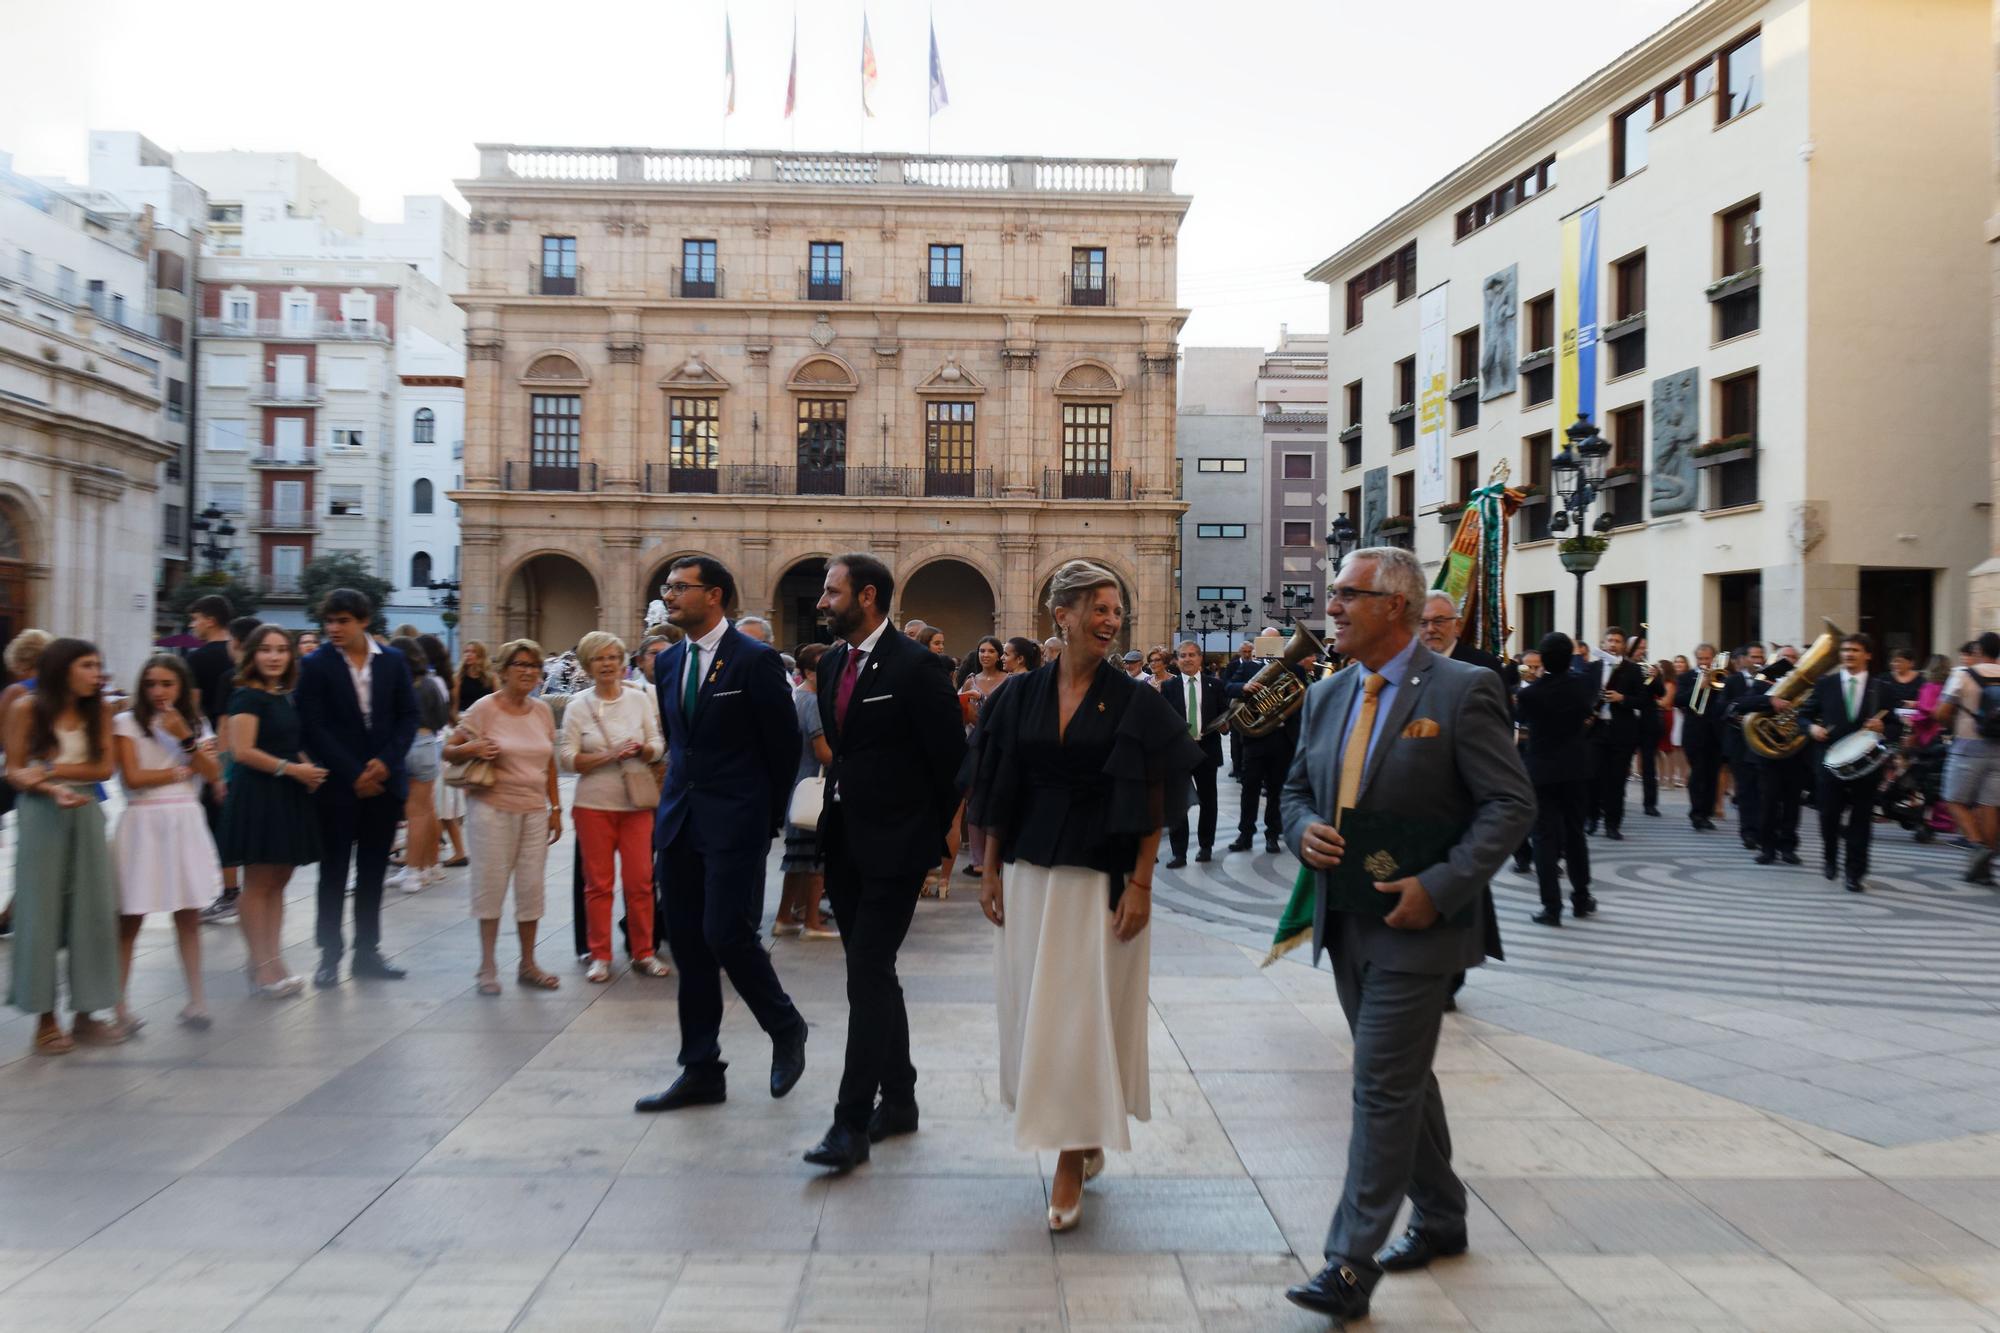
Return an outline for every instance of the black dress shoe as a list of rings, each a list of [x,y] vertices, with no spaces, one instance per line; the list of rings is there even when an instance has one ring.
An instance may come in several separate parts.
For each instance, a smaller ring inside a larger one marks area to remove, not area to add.
[[[1609,840],[1623,840],[1623,835],[1621,830],[1617,828],[1610,828],[1605,831],[1604,836]]]
[[[1532,915],[1530,919],[1533,923],[1558,928],[1561,924],[1561,913],[1559,908],[1555,909],[1545,909]]]
[[[1171,869],[1178,869],[1185,868],[1188,863],[1185,856],[1177,856],[1166,863],[1166,868]]]
[[[919,1112],[915,1102],[904,1106],[883,1102],[876,1107],[871,1115],[867,1129],[867,1138],[872,1144],[889,1138],[917,1132],[919,1125]]]
[[[1272,854],[1278,854],[1281,850],[1281,843],[1279,838],[1274,836],[1267,836],[1265,840],[1265,852]]]
[[[1596,836],[1599,831],[1599,826],[1597,820],[1587,821],[1585,831],[1588,836]]]
[[[818,1144],[803,1153],[803,1158],[807,1163],[844,1173],[867,1161],[870,1154],[870,1141],[868,1136],[840,1123],[835,1123]]]
[[[1447,1013],[1458,1012],[1458,1007],[1455,996],[1448,995],[1443,1006],[1443,1011]]]
[[[1741,843],[1746,850],[1756,851],[1760,850],[1760,845],[1754,838],[1744,835],[1741,839]]]
[[[1586,894],[1572,898],[1572,914],[1579,919],[1591,916],[1596,913],[1598,906],[1593,896]]]
[[[1800,866],[1804,863],[1797,853],[1793,851],[1780,852],[1780,860],[1785,864],[1791,866]]]
[[[647,1113],[672,1111],[692,1106],[720,1104],[726,1101],[726,1082],[721,1074],[685,1070],[666,1091],[638,1099],[634,1106],[635,1111]]]
[[[1860,893],[1865,890],[1865,882],[1863,878],[1858,876],[1850,876],[1846,879],[1845,886],[1849,892]]]
[[[378,952],[371,951],[356,954],[352,966],[353,976],[389,980],[398,980],[406,977],[407,970],[390,965]]]
[[[337,985],[339,981],[339,963],[337,958],[323,955],[320,963],[313,976],[313,982],[316,988],[329,988]]]
[[[1762,866],[1768,866],[1776,863],[1778,859],[1776,853],[1769,851],[1760,851],[1758,855],[1754,858],[1755,864]]]
[[[781,1098],[788,1094],[804,1074],[806,1029],[802,1020],[795,1035],[774,1040],[770,1082],[770,1090],[772,1098]]]
[[[1206,863],[1212,861],[1212,850],[1207,847],[1202,847],[1197,852],[1194,858],[1197,863]]]
[[[1252,847],[1252,841],[1246,837],[1240,837],[1227,846],[1227,850],[1231,852],[1249,851]]]
[[[1643,808],[1642,813],[1647,816],[1655,817],[1659,817],[1661,813],[1660,809],[1656,807]]]
[[[1468,1244],[1463,1234],[1456,1237],[1435,1237],[1418,1227],[1411,1227],[1377,1254],[1376,1259],[1385,1271],[1396,1272],[1416,1270],[1427,1266],[1435,1258],[1454,1257],[1465,1253]]]
[[[1531,862],[1514,861],[1513,866],[1515,873],[1525,875],[1533,872],[1533,866]]]
[[[1369,1307],[1369,1294],[1361,1289],[1354,1271],[1336,1261],[1331,1261],[1308,1282],[1287,1288],[1285,1295],[1290,1302],[1302,1308],[1341,1320],[1365,1318]]]
[[[1837,863],[1833,860],[1827,860],[1823,862],[1822,871],[1823,877],[1830,881],[1836,878],[1838,873]]]

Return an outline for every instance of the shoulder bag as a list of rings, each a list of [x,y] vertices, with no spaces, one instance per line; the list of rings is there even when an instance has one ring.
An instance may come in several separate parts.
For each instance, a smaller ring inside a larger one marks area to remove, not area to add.
[[[445,784],[454,788],[479,790],[492,787],[496,779],[494,760],[477,757],[446,765],[443,777]],[[478,733],[471,727],[461,724],[469,739],[478,739]]]
[[[636,760],[618,761],[628,801],[637,809],[655,809],[659,804],[663,783],[663,771],[656,771],[655,765]],[[593,686],[588,695],[590,703],[589,714],[605,744],[607,752],[615,748],[601,719],[601,704]]]

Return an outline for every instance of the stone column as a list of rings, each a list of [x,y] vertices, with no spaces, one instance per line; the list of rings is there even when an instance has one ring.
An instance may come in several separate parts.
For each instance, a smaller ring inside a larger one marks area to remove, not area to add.
[[[1140,585],[1133,591],[1137,604],[1136,612],[1128,617],[1128,634],[1133,647],[1142,647],[1170,640],[1178,624],[1179,611],[1172,584],[1172,561],[1174,542],[1170,536],[1140,536],[1135,543],[1138,559],[1137,578]]]
[[[995,470],[997,493],[1004,498],[1034,498],[1039,492],[1038,467],[1042,460],[1036,448],[1036,415],[1041,406],[1036,370],[1038,359],[1033,318],[1010,318],[1001,353],[1005,420],[1001,466]]]
[[[770,567],[769,549],[771,540],[768,531],[745,531],[736,537],[740,558],[730,564],[738,585],[739,615],[759,615],[776,624],[774,575]]]
[[[498,585],[500,528],[497,502],[489,499],[466,504],[460,526],[461,639],[480,639],[494,650],[502,638],[505,610],[502,603],[506,591]]]
[[[612,325],[606,347],[609,364],[605,378],[607,392],[598,397],[607,404],[606,419],[595,431],[586,420],[586,446],[594,433],[603,442],[587,451],[595,454],[602,470],[598,482],[601,491],[618,494],[635,494],[642,488],[643,454],[638,437],[639,412],[638,381],[644,348],[638,327],[638,312],[630,307],[611,310]]]
[[[638,552],[644,547],[644,534],[637,526],[601,529],[598,538],[601,553],[601,577],[599,581],[599,625],[629,642],[636,642],[634,636],[643,630],[642,619],[645,605],[639,581],[641,572],[637,565]]]
[[[1036,637],[1036,600],[1039,590],[1034,581],[1040,543],[1033,536],[1025,535],[1004,535],[997,540],[1000,557],[1000,585],[996,590],[996,613],[1000,632]]]

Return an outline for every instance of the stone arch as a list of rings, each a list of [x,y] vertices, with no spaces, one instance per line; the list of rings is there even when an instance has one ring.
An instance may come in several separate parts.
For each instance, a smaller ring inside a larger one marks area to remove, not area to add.
[[[1058,379],[1055,391],[1058,395],[1073,397],[1117,397],[1125,391],[1122,380],[1108,364],[1095,358],[1081,358],[1069,364]]]
[[[18,632],[34,623],[39,609],[36,586],[46,575],[44,536],[46,530],[32,496],[20,488],[9,484],[0,486],[0,648]]]
[[[602,602],[598,572],[573,552],[555,549],[540,549],[518,557],[500,583],[504,598],[500,608],[502,640],[526,636],[540,643],[547,652],[558,653],[573,648],[582,636],[602,624]]]
[[[914,617],[945,632],[945,650],[957,659],[970,652],[979,638],[1000,632],[997,623],[997,583],[992,574],[962,554],[942,554],[913,566],[907,574],[899,576],[897,597],[898,625]]]
[[[586,387],[590,384],[589,374],[580,359],[566,348],[548,347],[535,352],[527,358],[521,380],[523,384],[536,385]]]
[[[770,603],[772,608],[776,646],[785,651],[803,643],[832,641],[831,631],[821,623],[817,608],[831,552],[810,552],[772,563],[779,572],[773,582]]]
[[[795,365],[787,378],[786,387],[789,391],[813,395],[856,393],[860,386],[858,375],[850,363],[834,353],[822,351],[805,356]]]

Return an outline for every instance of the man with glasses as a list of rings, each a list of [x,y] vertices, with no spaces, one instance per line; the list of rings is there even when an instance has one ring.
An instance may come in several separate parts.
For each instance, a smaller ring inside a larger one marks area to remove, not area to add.
[[[1434,590],[1427,596],[1419,626],[1419,636],[1425,647],[1439,656],[1492,670],[1501,681],[1504,689],[1511,686],[1507,670],[1499,658],[1460,641],[1462,619],[1457,605],[1447,593]]]
[[[725,613],[737,600],[734,578],[721,561],[692,555],[673,564],[665,590],[670,622],[685,636],[656,660],[656,690],[669,754],[655,830],[658,906],[679,978],[680,1076],[669,1089],[636,1102],[641,1112],[668,1111],[727,1100],[719,1030],[723,1009],[722,972],[773,1042],[770,1095],[783,1098],[802,1077],[807,1024],[781,985],[760,937],[766,863],[772,839],[784,821],[802,741],[779,653],[733,628]]]

